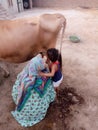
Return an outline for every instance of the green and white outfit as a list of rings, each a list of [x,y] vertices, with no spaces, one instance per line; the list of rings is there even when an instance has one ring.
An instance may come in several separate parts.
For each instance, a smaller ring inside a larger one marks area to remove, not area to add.
[[[22,126],[27,127],[32,126],[37,123],[41,121],[45,116],[50,103],[54,101],[55,97],[56,94],[54,89],[53,86],[51,79],[47,78],[42,78],[38,76],[38,70],[43,70],[44,68],[44,62],[40,55],[38,55],[32,59],[31,60],[29,63],[17,77],[17,79],[13,87],[12,93],[12,97],[17,107],[18,104],[19,108],[18,110],[16,106],[16,108],[15,110],[11,112],[13,116],[21,125]]]

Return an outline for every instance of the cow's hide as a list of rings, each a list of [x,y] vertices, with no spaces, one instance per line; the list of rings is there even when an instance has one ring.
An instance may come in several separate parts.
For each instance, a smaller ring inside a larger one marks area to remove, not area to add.
[[[10,62],[17,63],[21,63],[31,59],[33,57],[38,53],[41,51],[45,51],[49,48],[57,46],[56,45],[57,37],[62,27],[64,32],[66,24],[66,20],[64,16],[61,14],[44,14],[38,17],[34,17],[26,18],[11,20],[0,20],[0,60],[4,60]],[[62,36],[64,34],[63,32]]]
[[[0,58],[4,59],[4,60],[16,63],[18,63],[26,61],[30,59],[37,53],[44,50],[47,50],[48,48],[55,47],[56,43],[57,37],[62,26],[65,30],[66,21],[65,17],[63,15],[59,14],[45,14],[43,15],[42,15],[38,18],[35,17],[31,18],[20,19],[12,20],[1,20],[0,23]]]

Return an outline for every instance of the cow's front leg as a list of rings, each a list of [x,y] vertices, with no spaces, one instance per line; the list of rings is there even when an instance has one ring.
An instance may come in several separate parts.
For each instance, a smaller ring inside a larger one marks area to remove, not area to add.
[[[6,65],[4,62],[0,61],[0,72],[1,70],[0,74],[2,71],[3,76],[7,78],[10,74]]]

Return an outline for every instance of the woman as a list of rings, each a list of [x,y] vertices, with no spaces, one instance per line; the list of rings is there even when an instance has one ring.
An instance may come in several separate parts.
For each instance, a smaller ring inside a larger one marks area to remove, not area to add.
[[[43,71],[48,71],[46,70],[45,69],[45,62],[43,59],[41,54],[38,54],[37,56],[31,59],[31,60],[23,70],[17,77],[17,79],[13,87],[12,94],[13,99],[16,105],[16,110],[11,112],[14,117],[21,125],[25,127],[32,126],[37,123],[41,121],[45,116],[50,103],[54,101],[55,97],[55,92],[50,78],[44,77],[40,77],[38,74],[40,70]]]

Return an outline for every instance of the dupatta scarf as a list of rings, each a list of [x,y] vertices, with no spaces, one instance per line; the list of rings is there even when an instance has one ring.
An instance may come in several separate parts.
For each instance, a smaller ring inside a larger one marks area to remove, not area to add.
[[[17,105],[16,109],[20,111],[29,97],[30,96],[30,92],[33,88],[40,96],[41,97],[43,96],[45,91],[47,87],[47,84],[46,83],[50,82],[49,78],[45,77],[42,77],[38,76],[38,72],[42,70],[45,70],[45,63],[40,54],[39,53],[36,57],[32,58],[25,68],[22,71],[17,77],[17,79],[19,83],[18,89],[18,93],[16,105]]]

